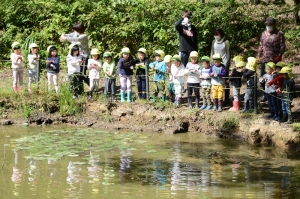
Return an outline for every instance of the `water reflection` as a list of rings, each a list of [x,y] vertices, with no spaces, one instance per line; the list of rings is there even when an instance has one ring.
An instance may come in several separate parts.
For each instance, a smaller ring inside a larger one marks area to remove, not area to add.
[[[180,136],[160,137],[154,144],[150,140],[144,145],[151,146],[145,150],[132,150],[128,148],[116,148],[106,151],[98,151],[90,150],[78,156],[64,158],[60,160],[49,159],[45,161],[40,161],[29,159],[25,159],[23,153],[19,151],[11,151],[10,167],[7,173],[4,172],[4,179],[8,179],[12,185],[8,188],[11,194],[3,198],[13,198],[13,195],[22,198],[100,198],[198,198],[297,198],[300,186],[300,164],[299,160],[289,158],[270,148],[257,148],[236,142],[232,144],[228,141],[203,140],[192,136],[178,135]],[[168,153],[161,154],[159,150],[167,150]],[[0,180],[0,186],[4,187],[4,183]],[[150,148],[153,153],[146,153]]]

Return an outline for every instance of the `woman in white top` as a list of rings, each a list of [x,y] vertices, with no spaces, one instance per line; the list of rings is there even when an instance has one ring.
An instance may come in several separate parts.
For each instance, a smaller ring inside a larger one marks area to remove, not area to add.
[[[211,52],[211,57],[216,53],[217,53],[221,54],[222,58],[222,62],[225,66],[227,72],[226,77],[228,77],[228,73],[230,65],[230,44],[228,40],[226,40],[225,34],[223,30],[220,28],[216,28],[214,31],[214,39],[212,43]],[[229,93],[230,95],[229,84],[227,83],[225,83],[225,98],[223,104],[225,104],[229,103]]]

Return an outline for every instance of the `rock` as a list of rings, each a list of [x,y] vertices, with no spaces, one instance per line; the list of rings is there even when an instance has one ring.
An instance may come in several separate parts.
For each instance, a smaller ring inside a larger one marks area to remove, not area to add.
[[[22,126],[27,126],[25,127],[29,126],[29,123],[23,123]]]
[[[11,125],[14,123],[10,120],[0,120],[0,125]]]
[[[179,121],[174,123],[173,125],[169,125],[169,129],[168,127],[167,129],[162,131],[163,133],[168,134],[172,134],[188,132],[189,126],[190,124],[188,119],[186,118],[178,118]]]

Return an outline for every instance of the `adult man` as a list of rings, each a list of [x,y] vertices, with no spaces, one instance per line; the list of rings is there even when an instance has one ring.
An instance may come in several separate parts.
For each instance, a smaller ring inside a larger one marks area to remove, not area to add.
[[[280,61],[281,61],[283,53],[284,53],[286,47],[285,42],[285,38],[283,32],[278,30],[276,26],[276,19],[272,17],[268,17],[266,20],[265,25],[266,25],[266,29],[262,34],[260,39],[260,43],[258,51],[258,60],[261,64],[261,75],[262,77],[265,73],[265,64],[268,62],[272,62],[276,63]],[[265,93],[260,101],[262,102],[266,101],[266,98]],[[263,82],[261,85],[262,88],[266,88]]]
[[[175,23],[175,27],[179,34],[180,42],[179,50],[180,52],[181,60],[184,66],[186,67],[191,50],[192,51],[198,51],[198,44],[197,40],[198,34],[197,30],[195,26],[191,24],[190,19],[192,15],[192,13],[188,10],[186,10],[182,12],[182,17]]]

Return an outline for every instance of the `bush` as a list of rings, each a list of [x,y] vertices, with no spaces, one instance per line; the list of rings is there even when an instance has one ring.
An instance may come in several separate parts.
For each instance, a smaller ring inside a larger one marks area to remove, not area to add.
[[[119,58],[119,53],[122,47],[127,46],[135,53],[139,47],[145,47],[151,55],[155,49],[162,49],[168,54],[173,54],[178,53],[179,40],[178,35],[174,27],[175,22],[179,19],[183,10],[190,9],[193,13],[192,19],[193,23],[197,28],[199,33],[199,53],[202,55],[209,55],[213,36],[212,32],[214,28],[219,27],[223,28],[228,37],[231,41],[231,46],[232,54],[240,53],[242,49],[240,43],[246,43],[252,38],[257,38],[265,28],[263,22],[269,14],[269,8],[275,11],[271,14],[276,16],[276,13],[288,8],[283,6],[273,7],[261,7],[242,4],[238,1],[233,0],[211,1],[205,4],[199,1],[193,1],[179,0],[175,1],[163,0],[126,0],[122,1],[110,0],[88,0],[66,1],[51,0],[47,1],[39,0],[33,2],[11,0],[2,2],[0,25],[1,30],[0,35],[1,40],[0,55],[2,59],[9,59],[10,50],[10,46],[13,41],[20,41],[23,45],[23,50],[27,52],[29,43],[34,42],[38,43],[42,51],[42,55],[46,56],[45,50],[50,43],[58,46],[59,54],[63,55],[67,55],[67,43],[60,43],[59,38],[62,33],[71,32],[71,28],[75,22],[82,21],[87,27],[87,33],[89,36],[90,48],[98,47],[100,51],[110,50],[113,54],[115,58]],[[283,17],[281,20],[289,21]]]

